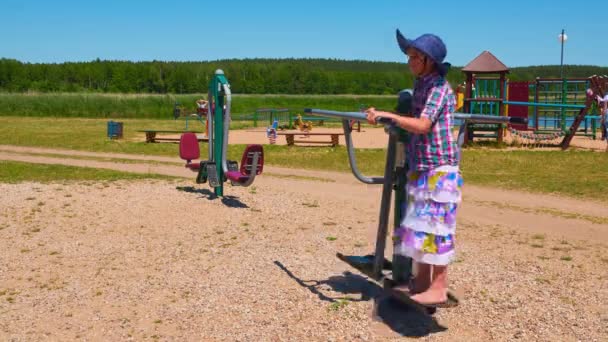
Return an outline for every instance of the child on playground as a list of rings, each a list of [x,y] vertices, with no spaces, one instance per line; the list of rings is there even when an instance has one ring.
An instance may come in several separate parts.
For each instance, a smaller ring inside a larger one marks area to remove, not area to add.
[[[415,276],[410,284],[396,286],[393,291],[403,292],[413,300],[423,305],[440,306],[447,302],[448,281],[447,276],[447,266],[454,258],[456,218],[458,204],[461,200],[461,189],[463,182],[459,169],[459,159],[457,142],[451,133],[451,129],[455,107],[455,96],[445,77],[450,65],[444,62],[447,52],[446,46],[440,38],[431,34],[425,34],[413,40],[406,39],[397,29],[397,40],[400,48],[407,55],[409,68],[416,79],[413,94],[413,116],[409,117],[370,108],[366,111],[368,122],[375,123],[378,117],[389,118],[398,126],[410,133],[406,151],[409,168],[407,175],[407,208],[404,208],[405,215],[399,227],[394,230],[394,253],[412,258],[415,263]]]
[[[598,103],[600,109],[602,136],[602,138],[606,140],[607,144],[606,148],[606,152],[608,152],[608,94],[607,92],[603,98],[598,95],[597,97]]]
[[[201,116],[207,116],[208,112],[208,101],[203,99],[200,99],[196,101],[197,107],[197,113]]]

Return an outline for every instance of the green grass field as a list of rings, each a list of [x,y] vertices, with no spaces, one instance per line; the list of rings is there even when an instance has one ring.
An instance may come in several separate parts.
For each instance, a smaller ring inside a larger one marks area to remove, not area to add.
[[[605,193],[608,186],[608,153],[572,150],[564,151],[509,150],[505,149],[468,148],[463,151],[462,170],[466,183],[544,193],[552,193],[568,196],[607,201]],[[124,119],[124,140],[110,140],[106,137],[107,119],[30,118],[0,117],[0,133],[2,144],[10,145],[46,147],[90,151],[137,154],[141,155],[174,156],[178,163],[178,144],[147,144],[141,141],[141,133],[136,130],[146,128],[183,129],[184,121],[141,119]],[[349,172],[346,147],[317,147],[313,148],[266,145],[265,150],[265,161],[267,165],[302,169],[313,169]],[[386,155],[384,149],[357,149],[358,164],[362,172],[369,175],[382,175]],[[24,172],[24,176],[17,176],[17,172],[1,173],[0,181],[7,182],[18,180],[38,180],[33,174]],[[239,160],[245,145],[231,145],[228,154],[228,159]],[[57,173],[57,179],[64,179],[67,173]],[[207,150],[203,145],[201,151],[204,155]]]
[[[180,103],[184,113],[194,113],[196,109],[195,101],[208,94],[173,95],[131,94],[66,93],[0,93],[0,116],[33,117],[105,118],[118,119],[136,118],[141,119],[169,119],[173,117],[173,110],[175,102]],[[377,95],[338,95],[330,96],[308,95],[247,95],[233,94],[232,109],[233,119],[238,120],[239,116],[252,115],[258,108],[288,108],[295,113],[300,112],[305,108],[320,108],[344,111],[351,111],[356,110],[362,105],[391,109],[396,106],[396,96]]]
[[[154,174],[140,174],[101,169],[60,165],[32,164],[20,162],[6,161],[0,160],[0,182],[5,183],[36,182],[45,183],[59,181],[109,181],[124,180],[147,179],[175,179],[178,177],[173,177]]]

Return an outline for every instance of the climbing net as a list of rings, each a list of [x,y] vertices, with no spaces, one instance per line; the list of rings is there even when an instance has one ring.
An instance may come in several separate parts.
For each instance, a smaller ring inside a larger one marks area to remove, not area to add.
[[[551,133],[537,133],[525,131],[520,131],[513,128],[508,128],[513,137],[514,141],[516,141],[527,147],[540,147],[559,144],[559,139],[565,136],[567,132],[562,131],[558,131]]]

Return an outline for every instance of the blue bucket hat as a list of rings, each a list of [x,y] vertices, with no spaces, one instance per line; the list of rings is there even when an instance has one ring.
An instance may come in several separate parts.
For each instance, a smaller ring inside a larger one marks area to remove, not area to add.
[[[413,40],[406,39],[397,28],[396,32],[397,40],[400,48],[405,55],[408,48],[414,48],[420,51],[430,58],[436,65],[439,73],[442,77],[446,75],[450,67],[450,63],[444,62],[444,60],[447,54],[447,49],[444,43],[438,36],[431,34],[424,34]]]

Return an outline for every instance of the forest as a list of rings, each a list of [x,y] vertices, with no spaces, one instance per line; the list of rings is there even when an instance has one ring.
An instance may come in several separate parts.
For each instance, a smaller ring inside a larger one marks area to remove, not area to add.
[[[0,92],[10,93],[47,92],[73,92],[144,94],[187,94],[206,93],[208,83],[216,69],[223,69],[230,83],[233,93],[248,94],[396,94],[400,89],[411,88],[413,81],[406,63],[326,59],[235,59],[211,61],[172,62],[168,61],[148,61],[142,62],[98,60],[86,62],[46,63],[27,63],[12,59],[1,58],[0,63]],[[560,77],[560,65],[546,65],[511,68],[508,78],[512,80],[533,80],[537,77]],[[600,75],[608,74],[608,67],[581,65],[564,65],[564,75],[570,78],[588,77],[595,74]],[[454,66],[446,76],[452,85],[460,83],[465,79],[460,67]]]

